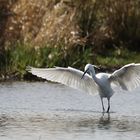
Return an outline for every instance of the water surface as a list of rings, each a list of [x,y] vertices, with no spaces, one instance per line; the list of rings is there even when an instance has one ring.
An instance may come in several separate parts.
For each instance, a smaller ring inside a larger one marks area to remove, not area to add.
[[[117,93],[111,98],[111,114],[102,114],[101,105],[99,96],[91,96],[78,91],[73,89],[59,84],[55,84],[44,82],[5,82],[0,84],[0,140],[65,140],[113,140],[140,140],[140,87],[132,92],[123,92],[117,89]]]

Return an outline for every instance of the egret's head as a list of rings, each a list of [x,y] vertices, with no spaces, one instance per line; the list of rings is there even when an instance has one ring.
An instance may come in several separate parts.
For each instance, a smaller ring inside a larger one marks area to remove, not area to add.
[[[83,78],[86,73],[91,74],[91,73],[95,74],[95,72],[94,68],[100,68],[98,66],[90,64],[87,64],[85,67],[84,71],[84,75],[83,73],[81,80]]]

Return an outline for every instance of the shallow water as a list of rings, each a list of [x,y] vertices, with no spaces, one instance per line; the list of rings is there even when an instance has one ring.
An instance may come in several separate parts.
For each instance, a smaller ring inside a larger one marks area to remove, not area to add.
[[[117,93],[111,98],[111,114],[102,114],[101,104],[99,96],[91,96],[87,94],[82,93],[78,91],[59,84],[55,84],[44,82],[35,82],[31,83],[27,82],[8,82],[0,84],[0,140],[65,140],[113,140],[140,140],[140,87],[132,92],[123,92],[117,89]]]

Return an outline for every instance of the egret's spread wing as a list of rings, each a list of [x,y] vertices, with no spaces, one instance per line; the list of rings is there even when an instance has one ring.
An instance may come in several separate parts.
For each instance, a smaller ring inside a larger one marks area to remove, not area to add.
[[[121,68],[117,70],[111,74],[109,79],[110,81],[116,83],[114,82],[118,82],[118,83],[121,87],[122,89],[127,90],[131,90],[139,86],[140,86],[140,63],[137,64],[133,63],[131,64],[126,65]]]
[[[27,71],[39,77],[46,79],[50,81],[61,83],[70,87],[81,90],[82,91],[84,91],[90,94],[94,94],[97,93],[97,86],[93,79],[92,78],[92,77],[87,74],[85,75],[83,79],[81,79],[81,78],[83,74],[83,72],[81,71],[70,67],[66,68],[57,67],[53,68],[41,68],[27,67]]]

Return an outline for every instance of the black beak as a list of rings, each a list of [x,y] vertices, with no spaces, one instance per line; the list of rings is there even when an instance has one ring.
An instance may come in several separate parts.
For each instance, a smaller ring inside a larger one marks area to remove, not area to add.
[[[82,80],[84,76],[87,72],[88,70],[88,69],[83,73],[83,74],[81,78]]]

